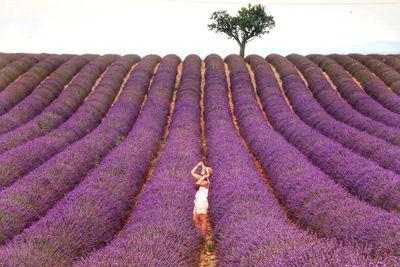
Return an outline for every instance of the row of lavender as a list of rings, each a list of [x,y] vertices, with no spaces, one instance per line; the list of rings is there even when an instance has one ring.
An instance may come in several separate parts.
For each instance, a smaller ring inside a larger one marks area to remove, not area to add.
[[[111,265],[120,266],[126,265],[147,266],[194,266],[198,264],[199,255],[202,238],[195,230],[192,222],[193,196],[195,192],[193,179],[188,176],[190,168],[201,159],[200,126],[200,85],[201,77],[200,73],[201,60],[198,56],[190,55],[184,60],[181,78],[177,93],[176,102],[167,140],[160,157],[146,185],[140,194],[130,218],[120,234],[107,246],[87,258],[76,262],[76,266],[107,266]],[[146,117],[146,124],[149,124],[152,118]]]
[[[344,258],[349,257],[345,260],[353,263],[355,262],[360,263],[360,262],[364,262],[364,259],[361,260],[361,257],[357,258],[356,256],[355,258],[355,251],[351,249],[349,251],[347,256],[338,256],[334,250],[332,250],[332,248],[328,250],[331,252],[325,253],[329,256],[324,256],[326,257],[322,259],[318,259],[322,262],[335,262],[338,260],[344,260],[339,257],[344,257]],[[311,256],[306,256],[304,255],[309,255],[309,253],[315,253],[313,252],[306,252],[302,251],[301,253],[295,252],[297,253],[291,254],[292,252],[284,254],[285,256],[280,258],[278,261],[275,257],[275,259],[269,259],[265,262],[278,262],[282,263],[280,261],[284,260],[286,263],[291,261],[292,259],[295,263],[296,262],[301,258],[305,259]],[[47,256],[47,257],[53,253],[54,253],[54,246],[52,247],[50,246],[54,244],[55,243],[51,243],[48,247],[46,243],[42,238],[41,240],[37,240],[37,244],[36,242],[31,248],[35,250],[39,247],[41,251],[43,250],[48,251],[45,253],[49,253]],[[228,253],[226,259],[225,257],[226,262],[240,262],[239,256],[240,257],[244,256],[242,255],[236,255],[235,257],[235,250],[231,248],[231,253]],[[74,252],[67,252],[65,257],[67,258],[66,262],[72,261],[71,260],[71,258],[76,257],[80,255],[79,253],[80,249],[74,248],[73,245],[69,249]],[[241,92],[240,87],[241,86],[244,84],[246,84],[246,82],[244,82],[238,78],[239,82],[236,82],[239,84],[238,87],[235,87],[233,83],[232,89],[233,88],[240,88],[237,91]],[[87,248],[86,246],[86,250],[89,250],[97,246],[102,242],[106,239],[102,239],[102,237],[99,239],[104,240],[102,241],[95,241],[98,242],[96,245],[89,245]],[[220,242],[222,249],[220,247],[219,250],[223,252],[228,250],[230,249],[225,249],[224,246],[226,246],[226,242]],[[266,260],[267,256],[264,255],[264,256],[261,256],[255,260],[256,263],[261,261]],[[242,112],[246,113],[248,108],[247,105],[250,103],[246,102],[248,100],[243,100],[245,103],[245,108]],[[211,62],[211,66],[210,68],[211,70],[217,66],[219,64],[212,61]],[[91,209],[86,215],[93,219],[93,214],[94,214]],[[89,189],[89,184],[81,194],[84,192],[88,193],[87,192],[91,190]],[[18,245],[15,245],[15,247],[11,246],[12,247],[13,247],[12,251],[14,251],[13,253],[18,250],[15,250],[16,247],[20,248]],[[80,228],[81,226],[85,227],[82,225],[81,225],[74,229],[81,229],[79,230],[84,231],[86,230],[81,230],[86,228]],[[241,76],[239,75],[241,72],[245,72],[243,68],[241,71],[239,67],[238,76],[239,77]],[[62,229],[63,228],[59,225],[61,224],[56,224],[58,228],[57,227],[58,231]],[[72,241],[75,242],[76,242],[76,244],[80,242],[78,238],[76,238]],[[240,66],[240,64],[236,64],[238,63],[236,62],[233,64],[232,65],[233,67],[238,66]],[[215,154],[216,156],[218,152],[220,154],[222,150],[215,150]],[[328,247],[332,245],[328,245],[334,243],[326,243],[322,246],[326,246]],[[226,220],[232,222],[231,220],[238,219],[234,217]],[[313,245],[313,248],[316,248],[322,245],[318,244],[317,245]],[[224,197],[227,195],[222,193],[219,191],[215,191],[221,193],[221,196]],[[228,226],[226,224],[222,224],[222,230],[223,228]],[[125,241],[124,245],[122,246],[126,246],[130,243]],[[67,256],[69,255],[68,253],[74,254],[74,256],[73,257]],[[45,225],[46,225],[47,228],[50,225],[48,221]],[[96,162],[98,163],[99,158],[98,158],[96,154]],[[37,235],[33,240],[35,240],[41,235]],[[59,232],[59,237],[62,236],[62,232]],[[118,144],[120,139],[120,138],[118,136],[117,141]],[[65,247],[67,245],[64,243],[61,245]],[[62,224],[65,228],[65,221],[63,221],[64,225],[62,223],[61,226]],[[56,251],[61,250],[59,249],[61,248],[57,247]],[[318,257],[312,256],[310,257],[312,258],[316,258]],[[109,168],[107,168],[108,173],[110,172]],[[210,159],[211,157],[211,151],[213,150],[210,150]],[[152,216],[150,212],[149,217],[150,215],[149,219]],[[118,222],[118,218],[121,218],[121,216],[116,218]],[[314,251],[322,250],[320,249],[322,248],[317,248],[319,249]],[[112,185],[111,181],[108,185]],[[44,230],[45,232],[44,228],[41,228],[43,232]],[[63,254],[65,252],[60,252],[60,254]],[[250,243],[255,241],[253,241],[249,240]],[[289,257],[288,257],[289,254],[291,255],[294,255]],[[219,207],[221,207],[225,208],[223,205]],[[243,244],[240,243],[239,245],[242,246]],[[61,262],[66,259],[63,258]],[[17,242],[19,244],[21,244],[21,240],[19,243]],[[245,244],[246,245],[248,245],[246,241]],[[237,142],[235,143],[240,143],[240,139],[239,142]],[[233,241],[228,241],[228,243],[231,242]],[[324,251],[326,251],[327,250],[321,249]],[[31,244],[28,246],[32,246],[32,244]],[[218,110],[218,107],[215,108]],[[17,254],[20,255],[24,255],[22,254]],[[188,166],[190,165],[188,162]],[[228,169],[226,172],[228,173]],[[150,195],[149,198],[150,199],[151,199]],[[115,225],[117,224],[113,224],[111,225]],[[64,256],[60,256],[61,258]],[[219,121],[218,121],[219,123],[221,122]],[[220,127],[220,126],[221,125],[217,126]],[[226,158],[229,159],[229,158],[230,157]],[[218,165],[218,163],[215,164]],[[57,216],[53,217],[56,218],[56,217]],[[90,222],[93,223],[93,222],[94,221]],[[188,228],[187,228],[185,229],[190,229]],[[34,237],[36,235],[35,233]],[[234,238],[234,237],[235,236],[231,237]],[[266,240],[262,239],[263,240],[265,241]],[[345,249],[343,248],[342,248],[340,249]],[[266,251],[268,251],[267,248]],[[23,250],[22,250],[20,251],[25,251]],[[272,253],[270,252],[269,252],[267,253]],[[8,255],[7,252],[6,255]],[[54,260],[57,261],[57,260],[58,259]],[[174,262],[173,259],[172,262]],[[242,97],[241,95],[240,98]],[[221,168],[223,167],[222,165]],[[138,187],[139,189],[139,184]],[[58,216],[60,215],[59,213]],[[26,240],[24,239],[23,239],[22,240]],[[326,252],[322,253],[323,254]],[[27,255],[26,253],[25,256]]]
[[[0,134],[7,132],[25,123],[37,115],[57,97],[68,83],[74,78],[76,74],[80,72],[81,68],[89,62],[94,56],[83,55],[81,56],[75,56],[60,66],[35,88],[31,93],[15,106],[6,113],[0,116]]]
[[[269,82],[269,84],[263,84],[257,88],[267,114],[273,125],[287,140],[301,151],[317,166],[336,181],[344,186],[352,193],[365,200],[389,210],[400,209],[400,194],[399,190],[400,180],[400,176],[379,166],[374,162],[367,159],[353,152],[327,137],[310,127],[296,116],[285,101],[273,72],[267,63],[254,55],[253,64],[258,64],[258,68],[255,73],[264,80]],[[301,79],[296,73],[293,66],[287,60],[282,57],[275,56],[274,63],[277,66],[282,78],[285,91],[292,90],[289,98],[304,102],[308,107],[318,109],[309,103],[308,99],[312,98],[305,88],[300,86]],[[319,80],[313,77],[312,81],[316,84]],[[284,71],[290,74],[284,76]]]
[[[233,91],[236,112],[241,131],[244,136],[270,178],[279,197],[283,202],[291,215],[298,219],[303,226],[311,229],[321,236],[334,237],[342,241],[352,241],[362,245],[369,246],[374,254],[387,253],[398,254],[397,248],[400,240],[397,232],[400,225],[400,220],[395,215],[365,204],[352,196],[332,181],[330,177],[311,164],[303,154],[289,144],[278,134],[269,127],[262,113],[258,108],[246,67],[239,59],[232,58],[227,60],[233,68],[238,68],[238,74],[245,73],[241,83],[245,85],[235,99],[235,91]],[[261,88],[269,88],[268,76],[256,75],[257,82]],[[253,97],[244,102],[241,100],[245,90]],[[253,62],[253,68],[257,68],[257,64]],[[251,104],[253,109],[248,108]],[[279,112],[280,107],[276,106]]]
[[[389,126],[372,118],[366,117],[355,109],[339,95],[331,81],[323,73],[316,63],[315,63],[306,57],[294,54],[287,57],[298,69],[304,77],[313,96],[328,113],[336,119],[363,131],[382,139],[395,145],[400,146],[400,129]],[[393,113],[393,117],[400,117]],[[361,87],[356,89],[362,92]]]
[[[398,95],[387,87],[384,82],[377,77],[365,66],[361,63],[355,59],[348,56],[340,55],[332,55],[331,57],[336,61],[357,79],[361,84],[366,92],[384,107],[393,112],[400,114],[400,96]]]
[[[97,248],[102,246],[114,236],[118,230],[130,208],[132,198],[140,189],[151,161],[159,146],[168,113],[171,97],[175,82],[176,70],[179,59],[173,56],[167,56],[161,63],[150,89],[147,99],[138,119],[129,135],[101,162],[99,166],[72,191],[63,198],[46,216],[16,237],[4,247],[0,249],[0,262],[13,265],[24,264],[30,264],[43,266],[70,265],[73,260]],[[151,75],[156,64],[160,58],[156,56],[147,56],[133,70],[131,78],[127,81],[125,89],[113,109],[120,110],[125,110],[119,102],[127,95],[142,94],[146,92],[149,84]],[[126,108],[134,109],[140,106],[131,99],[130,103],[125,102]]]
[[[92,132],[70,146],[47,161],[0,192],[0,209],[2,215],[0,219],[0,243],[4,241],[18,233],[38,219],[61,198],[78,184],[81,180],[118,142],[122,138],[129,132],[140,110],[140,104],[144,98],[145,92],[129,89],[129,79],[122,93],[118,100],[99,126]],[[104,78],[109,87],[105,85],[101,96],[106,100],[101,106],[106,107],[111,103],[125,76],[139,58],[131,55],[123,57],[115,63],[113,75]],[[57,142],[61,140],[53,139],[47,135],[42,138]],[[47,152],[44,156],[50,157]],[[5,153],[0,156],[8,155]]]
[[[335,61],[327,56],[317,55],[309,55],[307,57],[319,65],[319,66],[329,77],[335,85],[337,90],[344,99],[356,110],[365,116],[393,127],[400,127],[400,118],[397,114],[385,108],[372,98],[360,87],[349,73]]]
[[[60,125],[73,115],[75,111],[79,108],[91,92],[97,80],[99,80],[101,75],[105,70],[118,56],[113,55],[104,55],[106,56],[97,57],[87,64],[83,68],[61,94],[47,107],[38,115],[30,121],[11,131],[5,134],[0,135],[0,153],[22,144],[30,140],[46,134]],[[13,118],[14,122],[19,120]],[[28,106],[32,106],[30,102]]]
[[[34,139],[21,145],[0,154],[0,189],[10,185],[22,176],[36,168],[56,154],[60,152],[68,146],[85,136],[98,126],[104,116],[110,108],[114,100],[121,88],[121,84],[124,78],[131,68],[133,63],[139,60],[137,56],[124,56],[115,61],[109,68],[96,87],[94,91],[69,119],[51,132],[43,136]]]
[[[378,163],[382,167],[400,173],[400,147],[394,146],[381,139],[375,137],[365,132],[356,129],[331,117],[319,104],[315,98],[310,94],[306,85],[295,68],[289,61],[278,55],[268,55],[267,60],[277,68],[284,83],[283,87],[286,94],[289,98],[292,106],[300,118],[311,127],[316,129],[326,136],[361,155]]]
[[[339,245],[332,240],[319,239],[298,228],[289,221],[272,192],[265,184],[246,148],[242,143],[235,129],[229,109],[227,93],[227,84],[224,65],[221,59],[214,54],[206,58],[206,67],[205,120],[209,162],[215,169],[212,185],[211,204],[211,215],[213,220],[218,261],[220,266],[299,266],[310,265],[321,266],[328,265],[332,266],[341,265],[364,265],[375,261],[364,257],[357,248]],[[240,129],[252,134],[263,129],[264,144],[270,146],[282,139],[273,131],[262,121],[257,116],[258,109],[251,86],[247,71],[242,59],[236,56],[231,56],[226,59],[230,69],[231,88],[235,104],[235,112],[238,117],[238,121],[246,121],[245,128]]]
[[[0,92],[6,88],[6,87],[29,69],[35,64],[49,55],[39,54],[41,55],[28,55],[12,59],[5,58],[2,62],[3,67],[0,70]]]
[[[14,62],[16,60],[22,56],[22,54],[14,54],[0,53],[0,69],[1,69],[10,63]]]
[[[390,60],[390,57],[386,62],[385,58],[381,59],[384,61],[381,61],[373,57],[357,54],[349,55],[362,63],[377,75],[380,79],[398,95],[400,95],[400,72],[396,71],[396,62],[398,70],[400,69],[400,59],[392,58],[395,60]]]
[[[27,96],[49,75],[54,71],[63,63],[73,57],[70,55],[53,55],[48,57],[47,57],[40,61],[10,84],[6,88],[0,92],[0,115],[4,114],[16,104],[22,100]]]

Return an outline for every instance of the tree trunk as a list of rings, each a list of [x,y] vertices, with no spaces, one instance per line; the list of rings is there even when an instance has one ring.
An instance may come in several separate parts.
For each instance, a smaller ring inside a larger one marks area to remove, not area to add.
[[[240,44],[240,55],[243,59],[244,58],[245,48],[245,44]]]

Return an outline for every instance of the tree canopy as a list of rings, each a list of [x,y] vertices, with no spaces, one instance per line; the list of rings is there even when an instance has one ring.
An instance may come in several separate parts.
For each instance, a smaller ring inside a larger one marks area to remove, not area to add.
[[[250,41],[267,33],[275,26],[275,22],[273,16],[267,15],[264,6],[260,4],[254,5],[248,4],[248,7],[242,7],[236,16],[229,15],[226,10],[213,12],[211,18],[212,22],[208,26],[209,30],[214,30],[228,35],[228,38],[233,39],[240,45],[240,54],[243,58],[246,44]]]

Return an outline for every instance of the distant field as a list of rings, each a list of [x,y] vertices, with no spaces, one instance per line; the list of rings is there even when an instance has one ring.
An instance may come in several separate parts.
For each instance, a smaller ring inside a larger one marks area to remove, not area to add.
[[[0,53],[0,266],[329,266],[400,266],[400,55],[290,55],[286,57],[275,54],[265,56],[251,55],[243,59],[235,54],[224,58],[214,54],[202,59],[194,54],[181,59],[177,56],[95,55]],[[195,180],[189,172],[201,160],[213,168],[209,198],[210,243],[206,243],[195,228],[192,219]]]

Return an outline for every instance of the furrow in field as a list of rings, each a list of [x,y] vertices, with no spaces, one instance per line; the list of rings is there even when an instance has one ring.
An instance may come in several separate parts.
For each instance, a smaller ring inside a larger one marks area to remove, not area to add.
[[[341,241],[355,242],[362,246],[367,246],[371,248],[370,253],[385,255],[387,252],[397,254],[397,245],[400,241],[400,235],[396,235],[400,225],[400,219],[392,214],[371,206],[366,205],[346,192],[319,169],[311,164],[307,158],[299,151],[288,143],[265,122],[265,118],[258,107],[244,63],[240,66],[242,59],[231,55],[226,61],[236,70],[230,69],[234,74],[230,78],[237,80],[231,84],[237,84],[232,89],[235,111],[241,131],[247,142],[255,155],[259,160],[288,211],[290,215],[299,220],[302,226],[312,229],[320,237],[334,237]],[[340,257],[346,257],[340,252],[333,252],[327,259],[322,251],[319,256],[314,256],[319,263],[313,265],[323,265],[336,264],[330,262],[340,261]],[[346,251],[350,256],[345,261],[352,259],[353,253],[360,256],[360,250],[353,248]],[[285,255],[284,259],[299,262],[298,259]],[[273,230],[269,227],[257,227],[254,229],[269,229],[268,234]],[[375,227],[378,222],[386,227]],[[371,233],[367,238],[364,233],[367,232]],[[271,208],[263,207],[263,210],[271,210]],[[247,178],[249,172],[246,169],[245,174]],[[307,238],[301,238],[304,242]],[[298,248],[297,253],[302,250]],[[340,246],[336,249],[341,250]]]
[[[74,266],[88,266],[133,263],[139,266],[174,266],[178,265],[187,266],[197,265],[202,239],[195,229],[192,221],[193,201],[195,190],[193,185],[195,181],[190,175],[190,170],[201,158],[202,153],[200,138],[200,108],[201,58],[191,55],[186,58],[183,64],[182,75],[176,97],[176,101],[169,133],[159,159],[146,185],[139,195],[130,220],[119,235],[106,247],[97,251],[89,257],[76,262]]]
[[[106,55],[97,57],[86,65],[79,73],[77,77],[71,83],[60,95],[53,103],[46,108],[38,115],[30,121],[11,131],[0,136],[0,153],[27,142],[33,139],[44,135],[50,132],[59,126],[72,116],[83,103],[86,98],[91,96],[104,75],[109,66],[117,57],[113,55]]]
[[[26,55],[22,57],[5,65],[0,71],[0,92],[2,91],[9,85],[16,80],[33,66],[40,61],[44,59],[44,57],[38,57],[34,55]]]
[[[388,170],[400,173],[400,147],[391,144],[383,140],[356,129],[340,121],[336,120],[327,113],[311,95],[304,82],[292,63],[284,57],[274,54],[267,56],[268,61],[277,68],[284,83],[283,88],[291,103],[294,108],[297,115],[308,125],[319,131],[319,132],[362,156],[375,162],[380,166]]]
[[[389,126],[399,128],[400,126],[400,116],[397,114],[386,109],[370,96],[355,82],[353,77],[342,67],[335,61],[327,56],[319,55],[309,55],[307,57],[316,63],[332,80],[343,98],[355,109],[364,115]]]
[[[39,114],[50,104],[62,93],[68,84],[74,80],[80,71],[94,56],[82,55],[84,56],[76,56],[64,63],[56,70],[52,73],[31,93],[20,102],[0,117],[0,135],[10,131],[27,122]]]
[[[355,59],[348,56],[342,55],[331,55],[330,57],[340,64],[344,68],[361,84],[366,93],[372,97],[384,107],[389,110],[398,114],[400,114],[400,96],[395,93],[391,90],[377,77],[365,66]]]
[[[176,57],[167,56],[161,63],[148,93],[149,95],[139,116],[133,128],[127,137],[101,162],[99,166],[72,191],[68,194],[42,219],[16,237],[6,246],[0,249],[0,261],[16,263],[34,263],[41,266],[70,265],[73,260],[103,246],[115,236],[131,206],[131,200],[139,190],[143,182],[151,161],[157,153],[166,123],[175,79],[175,73],[178,62]],[[146,92],[149,84],[153,68],[161,58],[154,56],[148,56],[138,63],[124,91],[129,90],[133,93]],[[120,98],[124,97],[124,92]]]
[[[0,92],[0,117],[16,105],[26,97],[33,92],[35,88],[47,80],[48,76],[53,72],[63,63],[73,57],[69,55],[53,55],[55,56],[50,56],[40,61],[31,68],[26,72],[17,80],[11,84],[6,88]]]
[[[93,131],[102,121],[102,119],[110,109],[111,104],[119,90],[122,90],[122,83],[124,78],[135,62],[139,60],[138,56],[128,55],[115,61],[108,70],[98,85],[95,91],[85,103],[63,124],[48,134],[32,140],[24,144],[7,151],[0,155],[0,188],[3,188],[11,184],[20,177],[26,174],[39,166],[56,154]]]
[[[20,179],[12,185],[0,192],[1,212],[3,216],[0,219],[0,241],[3,242],[17,234],[37,220],[42,216],[81,181],[88,174],[90,170],[97,166],[106,155],[128,134],[138,115],[140,104],[143,100],[145,92],[141,91],[138,92],[127,86],[130,81],[129,78],[123,86],[124,90],[119,99],[101,123],[95,130],[52,158],[36,169]],[[113,77],[120,81],[115,84],[120,84],[134,63],[139,60],[138,56],[131,55],[117,65],[120,69],[119,73],[120,79]],[[131,79],[133,75],[129,75]]]
[[[398,95],[400,95],[400,73],[391,67],[375,58],[364,55],[356,54],[350,54],[349,56],[357,60],[370,69],[373,73],[375,75],[382,81],[394,92]]]

